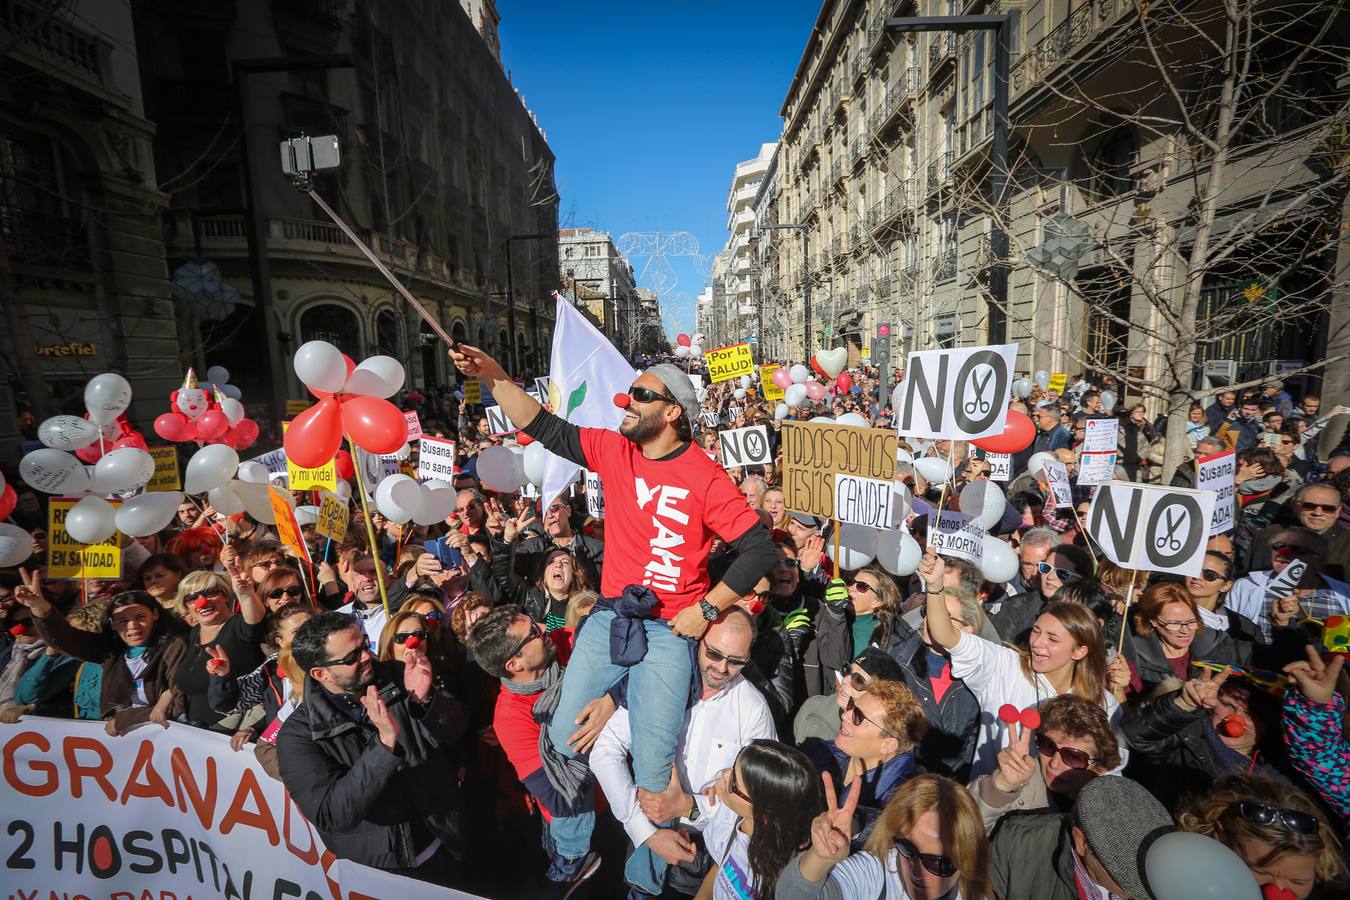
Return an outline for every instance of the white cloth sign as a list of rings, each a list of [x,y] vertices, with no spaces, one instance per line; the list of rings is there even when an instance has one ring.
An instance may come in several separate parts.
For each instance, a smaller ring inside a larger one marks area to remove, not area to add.
[[[490,436],[499,436],[514,433],[516,429],[512,422],[499,405],[485,408],[485,416],[488,421]]]
[[[1012,459],[1011,454],[986,452],[984,458],[991,465],[990,480],[1003,483],[1007,483],[1011,478]]]
[[[3,821],[6,894],[15,897],[82,896],[98,898],[181,897],[396,897],[402,900],[472,897],[332,857],[281,785],[264,772],[252,753],[231,751],[228,736],[175,723],[166,729],[146,724],[119,738],[106,736],[102,722],[24,717],[19,723],[0,726],[6,765],[0,784],[0,817]]]
[[[1128,482],[1112,481],[1099,486],[1093,498],[1087,519],[1087,532],[1109,559],[1120,567],[1198,577],[1201,573],[1216,494],[1212,491],[1200,491]]]
[[[1307,562],[1297,558],[1290,561],[1285,567],[1280,574],[1269,581],[1265,590],[1265,595],[1273,600],[1281,599],[1290,595],[1300,583],[1307,568]]]
[[[1055,508],[1073,508],[1073,498],[1072,487],[1067,469],[1063,463],[1055,461],[1046,461],[1043,465],[1043,469],[1049,483]]]
[[[1112,418],[1089,418],[1084,420],[1085,430],[1085,437],[1083,449],[1084,453],[1116,452],[1118,448],[1119,420]]]
[[[1114,477],[1114,473],[1118,454],[1116,450],[1108,452],[1089,453],[1085,452],[1081,454],[1079,465],[1078,485],[1096,485],[1111,481]]]
[[[585,470],[585,484],[588,515],[594,518],[603,519],[605,510],[603,484],[598,474],[589,470]]]
[[[270,474],[287,473],[287,459],[283,448],[279,448],[252,458],[250,461],[259,463],[265,466]]]
[[[892,394],[898,432],[904,436],[970,440],[1001,434],[1005,429],[1011,379],[1017,354],[1017,344],[950,350],[917,351],[909,354],[905,379]]]
[[[701,409],[699,415],[699,420],[705,426],[711,428],[719,425],[719,415],[715,410]]]
[[[1234,528],[1237,512],[1236,483],[1236,452],[1226,451],[1197,461],[1197,489],[1216,491],[1216,501],[1208,532],[1211,536],[1227,532]]]
[[[928,514],[929,527],[928,534],[928,546],[940,555],[967,560],[979,567],[983,566],[983,545],[985,530],[978,522],[959,512],[943,511],[938,515],[936,510],[930,510]]]
[[[893,482],[836,473],[834,477],[834,504],[835,518],[842,522],[889,530],[893,525]]]
[[[763,465],[772,461],[768,431],[766,426],[754,426],[724,431],[719,434],[719,440],[722,456],[722,465],[727,468],[742,466]]]
[[[440,480],[449,482],[453,481],[456,446],[454,441],[425,436],[419,440],[419,454],[417,479],[422,480]]]

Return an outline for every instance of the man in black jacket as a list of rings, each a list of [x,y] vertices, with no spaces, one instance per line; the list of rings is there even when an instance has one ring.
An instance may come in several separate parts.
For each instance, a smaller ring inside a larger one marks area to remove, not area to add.
[[[542,516],[543,535],[526,535],[522,533],[514,547],[514,571],[523,578],[531,581],[539,576],[545,558],[556,548],[564,549],[571,553],[579,570],[583,573],[588,587],[597,591],[600,585],[600,574],[604,559],[604,543],[596,538],[574,532],[570,518],[571,506],[560,496],[544,508]]]
[[[303,704],[286,719],[277,740],[281,779],[305,817],[316,826],[326,846],[338,857],[435,884],[453,886],[462,879],[456,867],[464,832],[459,789],[447,750],[465,731],[465,717],[459,701],[433,689],[431,665],[422,651],[408,649],[404,662],[375,663],[357,621],[348,615],[326,611],[300,626],[290,650],[299,667],[307,673]]]

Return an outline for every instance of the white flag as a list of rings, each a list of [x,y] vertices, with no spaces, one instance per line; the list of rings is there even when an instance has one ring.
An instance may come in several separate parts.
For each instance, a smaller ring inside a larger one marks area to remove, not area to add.
[[[569,302],[555,292],[556,313],[549,372],[549,403],[555,414],[577,426],[617,430],[625,413],[613,403],[614,394],[627,392],[637,374],[620,352]],[[546,468],[541,492],[546,506],[569,486],[582,470],[579,466],[550,454]]]

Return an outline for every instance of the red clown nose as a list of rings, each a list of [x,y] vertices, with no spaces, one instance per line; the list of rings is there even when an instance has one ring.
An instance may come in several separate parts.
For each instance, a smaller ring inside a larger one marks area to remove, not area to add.
[[[28,626],[24,623],[17,623],[8,630],[10,634],[15,637],[20,637],[28,632]]]
[[[1234,715],[1226,718],[1221,725],[1221,729],[1224,734],[1231,738],[1239,738],[1246,734],[1247,729],[1247,725],[1244,719]]]
[[[418,648],[422,642],[420,638],[414,635],[406,638],[405,645],[406,649],[410,650],[414,650]]]
[[[195,608],[200,610],[206,608],[210,605],[210,601],[208,597],[203,596],[198,598],[193,604]]]
[[[620,409],[626,409],[632,404],[632,399],[630,395],[626,393],[616,393],[613,398],[613,404]]]

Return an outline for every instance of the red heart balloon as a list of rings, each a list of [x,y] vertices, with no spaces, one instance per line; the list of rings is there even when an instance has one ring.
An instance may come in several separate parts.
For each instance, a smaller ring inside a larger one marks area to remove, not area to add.
[[[677,335],[677,344],[680,346],[690,346],[691,342],[690,335],[682,333]]]
[[[1035,427],[1030,418],[1019,411],[1010,409],[1007,414],[1004,431],[999,434],[970,441],[977,447],[995,453],[1015,453],[1029,446],[1035,438]]]
[[[307,468],[317,468],[334,458],[341,444],[343,433],[343,418],[341,404],[329,396],[296,417],[286,431],[283,442],[287,457],[297,465]]]
[[[840,393],[847,393],[853,385],[853,381],[851,375],[846,372],[840,374],[836,380],[836,384]]]
[[[252,446],[257,440],[259,435],[259,427],[254,419],[243,418],[230,431],[236,441],[230,445],[237,449],[245,449]]]
[[[344,395],[341,404],[341,415],[342,427],[360,447],[372,453],[385,454],[394,453],[407,443],[407,422],[397,407],[383,399],[361,395]]]

